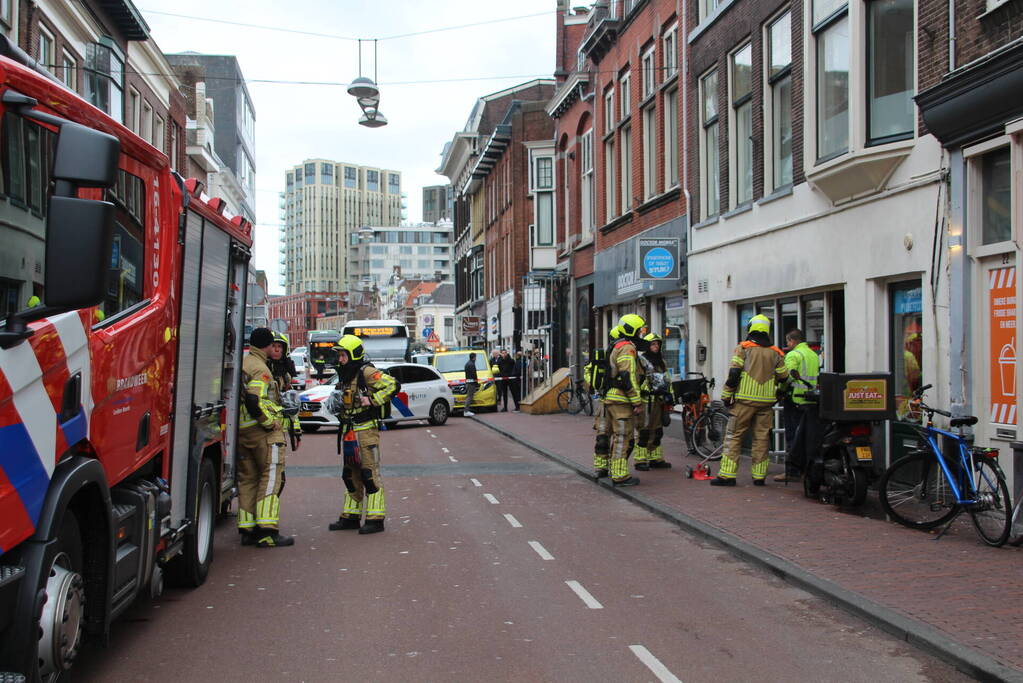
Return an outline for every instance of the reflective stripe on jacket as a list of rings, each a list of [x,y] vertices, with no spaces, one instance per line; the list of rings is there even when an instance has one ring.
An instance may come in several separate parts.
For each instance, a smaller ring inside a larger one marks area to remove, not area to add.
[[[245,383],[244,391],[258,397],[260,410],[258,415],[250,415],[245,402],[241,400],[241,419],[239,427],[243,429],[258,425],[265,429],[272,429],[275,421],[282,416],[279,387],[272,375],[267,364],[267,355],[260,350],[252,348],[243,360],[242,371],[242,379]]]
[[[722,393],[723,398],[733,397],[737,400],[759,405],[772,404],[776,401],[776,390],[779,382],[788,378],[788,371],[785,366],[784,355],[776,346],[764,347],[750,341],[745,341],[736,346],[729,368],[740,368],[741,372],[738,389],[726,385]]]
[[[798,373],[800,378],[815,388],[818,380],[820,361],[816,353],[810,348],[806,342],[802,342],[785,356],[785,365],[791,374],[792,370]],[[793,381],[792,401],[797,404],[805,404],[809,402],[804,398],[805,393],[809,390],[805,384]]]
[[[641,387],[644,376],[637,360],[637,353],[635,345],[629,340],[621,340],[615,344],[609,356],[609,365],[614,376],[610,387],[605,396],[605,401],[613,403],[629,403],[637,405],[642,404]],[[622,375],[627,376],[628,389],[619,389],[617,378]]]

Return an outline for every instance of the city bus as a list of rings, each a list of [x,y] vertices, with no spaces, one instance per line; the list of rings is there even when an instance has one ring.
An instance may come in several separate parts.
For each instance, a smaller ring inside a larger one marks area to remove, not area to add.
[[[353,334],[362,340],[366,356],[371,361],[410,361],[411,351],[411,343],[407,326],[403,323],[394,319],[387,320],[350,320],[344,328],[343,334]]]
[[[312,367],[312,377],[321,380],[334,373],[334,367],[337,363],[337,353],[333,349],[340,336],[339,330],[317,330],[309,332],[308,339],[308,351],[307,356]]]

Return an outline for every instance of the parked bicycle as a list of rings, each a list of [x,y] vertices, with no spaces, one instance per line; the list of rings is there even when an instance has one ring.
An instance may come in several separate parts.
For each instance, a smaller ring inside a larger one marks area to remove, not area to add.
[[[896,521],[910,528],[931,529],[946,524],[939,537],[961,513],[969,511],[976,531],[985,543],[997,547],[1003,545],[1009,537],[1012,520],[1012,505],[1005,477],[997,461],[998,449],[971,446],[963,432],[964,427],[976,424],[979,418],[972,416],[952,418],[951,413],[929,406],[922,401],[923,393],[933,385],[927,385],[914,392],[913,401],[927,417],[926,425],[918,429],[920,436],[917,449],[898,459],[884,472],[879,483],[879,496],[883,509]],[[934,413],[950,418],[950,425],[957,433],[936,428],[933,424]],[[943,452],[939,441],[944,441],[949,452]]]
[[[720,460],[724,446],[729,414],[722,402],[711,399],[710,393],[715,385],[715,380],[699,372],[689,372],[686,376],[697,378],[680,380],[673,383],[675,395],[682,405],[681,415],[683,436],[690,454],[695,454],[703,458],[703,462]]]
[[[576,379],[574,374],[575,366],[571,366],[568,386],[559,391],[557,398],[557,404],[562,411],[574,415],[584,412],[592,417],[594,396],[587,389],[582,381]]]

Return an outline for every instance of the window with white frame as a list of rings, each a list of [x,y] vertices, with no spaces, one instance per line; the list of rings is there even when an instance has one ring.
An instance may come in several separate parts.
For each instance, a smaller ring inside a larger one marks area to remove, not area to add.
[[[581,233],[584,240],[593,233],[594,222],[595,195],[594,178],[593,139],[593,130],[591,129],[582,134],[580,142],[581,206]]]
[[[617,192],[615,170],[617,165],[615,157],[615,147],[613,139],[608,139],[604,145],[604,169],[603,167],[605,186],[604,190],[605,204],[605,211],[606,221],[609,222],[616,216],[616,196]]]
[[[720,210],[719,136],[719,122],[717,100],[718,82],[717,71],[712,71],[700,80],[701,164],[701,202],[704,219],[718,214]]]
[[[2,22],[8,26],[12,26],[12,12],[13,0],[0,0],[0,22]]]
[[[679,185],[679,104],[678,89],[674,88],[665,94],[663,111],[664,119],[664,181],[666,189]]]
[[[655,46],[651,45],[642,55],[641,60],[641,93],[640,102],[644,101],[648,97],[653,94],[656,83],[656,61]]]
[[[651,104],[642,111],[642,152],[643,174],[643,193],[644,199],[649,199],[657,193],[656,152],[656,108]]]
[[[662,37],[663,78],[661,80],[668,80],[678,72],[678,29],[677,24],[667,30]]]
[[[158,115],[154,117],[154,122],[152,144],[159,149],[163,150],[165,143],[165,123],[163,118]]]
[[[139,93],[133,88],[129,87],[129,95],[128,100],[129,110],[128,114],[129,118],[128,123],[128,127],[137,134],[140,132],[141,122],[141,98]]]
[[[38,63],[44,68],[51,72],[56,72],[56,64],[55,41],[53,36],[41,23],[39,26],[38,55]]]
[[[621,114],[620,119],[624,119],[631,114],[631,73],[627,72],[620,78],[619,93],[620,108]]]
[[[584,70],[586,58],[586,54],[584,50],[580,47],[577,52],[577,60],[576,71],[581,72]]]
[[[753,188],[752,175],[753,150],[752,131],[752,45],[747,44],[731,55],[730,64],[730,79],[732,114],[730,129],[732,139],[730,144],[732,161],[730,165],[733,206],[743,205],[751,201]]]
[[[70,54],[65,51],[62,55],[62,81],[72,90],[77,92],[78,84],[78,80],[77,61]]]
[[[850,43],[850,25],[847,0],[812,0],[813,33],[816,45],[816,87],[817,159],[822,161],[841,155],[849,150],[849,109]]]
[[[632,189],[632,149],[631,126],[627,126],[621,130],[620,142],[621,211],[623,214],[631,209],[633,204]]]
[[[554,244],[554,197],[553,156],[538,156],[534,158],[533,185],[532,190],[534,198],[534,204],[535,246],[550,246]]]
[[[867,144],[878,144],[913,137],[915,106],[912,99],[914,92],[914,0],[871,0],[867,5]]]
[[[144,100],[142,105],[141,128],[139,132],[139,135],[148,142],[152,142],[153,120],[153,111],[152,107],[148,102]]]
[[[614,90],[612,88],[607,90],[604,96],[604,108],[603,112],[604,118],[604,130],[605,134],[611,133],[613,129],[616,120],[614,106]]]
[[[173,121],[171,122],[170,131],[168,155],[170,160],[170,165],[172,170],[177,170],[179,129],[178,125]],[[291,177],[289,173],[289,178]]]
[[[1012,238],[1012,210],[1013,206],[1011,148],[1007,143],[1001,144],[1001,139],[980,145],[972,150],[965,150],[969,164],[968,182],[969,186],[969,202],[968,225],[974,225],[972,243],[979,246],[1009,242]]]
[[[700,15],[699,19],[701,22],[711,16],[717,7],[724,0],[699,0]]]
[[[770,155],[765,154],[766,172],[765,184],[773,191],[792,184],[792,89],[791,64],[792,60],[791,39],[791,13],[787,11],[768,24],[767,32],[767,96],[769,100],[764,106],[769,116],[769,133],[765,137],[770,147]]]

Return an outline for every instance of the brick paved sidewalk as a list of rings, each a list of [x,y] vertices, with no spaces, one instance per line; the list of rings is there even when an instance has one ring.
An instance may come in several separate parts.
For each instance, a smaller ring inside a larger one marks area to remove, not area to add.
[[[883,607],[934,628],[946,637],[1023,673],[1023,548],[989,548],[979,540],[966,514],[937,542],[934,534],[914,531],[886,521],[873,491],[861,510],[847,511],[804,498],[800,484],[769,483],[763,488],[751,486],[748,459],[741,463],[737,487],[724,489],[684,477],[684,465],[698,462],[685,456],[681,439],[665,437],[665,456],[674,469],[640,472],[641,484],[627,490],[710,526]],[[592,470],[592,418],[562,414],[541,416],[498,412],[475,418],[510,432],[529,443],[571,460],[585,470]]]

